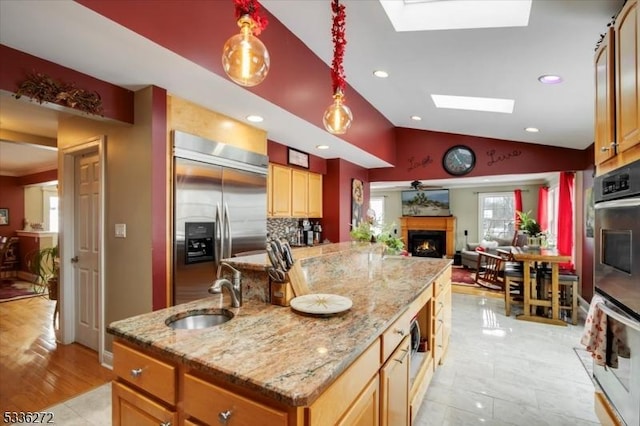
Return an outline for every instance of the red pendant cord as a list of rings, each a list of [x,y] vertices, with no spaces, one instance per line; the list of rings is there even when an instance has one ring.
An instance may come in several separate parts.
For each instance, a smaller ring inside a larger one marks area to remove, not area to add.
[[[268,21],[266,17],[260,13],[261,5],[255,0],[233,0],[235,5],[235,14],[236,20],[245,15],[249,15],[250,18],[255,22],[255,26],[253,30],[254,35],[258,35],[266,28]]]
[[[339,90],[344,94],[345,84],[346,86],[344,72],[343,63],[346,42],[345,31],[345,18],[346,20],[345,6],[340,4],[338,0],[333,0],[332,3],[333,20],[332,33],[332,38],[334,45],[334,54],[331,73],[332,81],[332,86],[334,95]]]

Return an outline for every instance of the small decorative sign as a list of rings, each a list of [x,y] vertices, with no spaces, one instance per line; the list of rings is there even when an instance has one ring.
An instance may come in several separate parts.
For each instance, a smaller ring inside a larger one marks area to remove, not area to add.
[[[8,225],[9,223],[9,209],[7,208],[0,208],[0,225]]]
[[[288,164],[293,165],[299,166],[304,168],[309,169],[309,154],[290,148],[288,148]]]

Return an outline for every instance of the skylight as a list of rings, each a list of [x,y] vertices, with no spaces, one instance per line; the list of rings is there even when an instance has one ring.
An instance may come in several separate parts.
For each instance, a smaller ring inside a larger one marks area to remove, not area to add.
[[[510,27],[519,27],[528,25],[532,0],[406,0],[402,1],[394,0],[379,0],[393,26],[397,32],[456,29]]]
[[[515,100],[509,99],[488,98],[459,96],[441,95],[432,94],[431,97],[436,107],[439,108],[458,109],[490,112],[513,113],[514,104]]]

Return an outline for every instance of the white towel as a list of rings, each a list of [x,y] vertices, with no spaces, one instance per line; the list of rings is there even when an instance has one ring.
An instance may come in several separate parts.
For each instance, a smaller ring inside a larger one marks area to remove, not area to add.
[[[626,326],[612,318],[608,317],[598,306],[599,303],[604,303],[605,299],[601,296],[597,294],[593,296],[585,323],[585,329],[580,341],[592,355],[597,365],[605,366],[606,365],[612,368],[618,368],[618,356],[625,358],[629,358],[630,352],[627,345]],[[611,342],[607,342],[607,329],[612,339]],[[607,353],[607,348],[609,343],[609,353]]]

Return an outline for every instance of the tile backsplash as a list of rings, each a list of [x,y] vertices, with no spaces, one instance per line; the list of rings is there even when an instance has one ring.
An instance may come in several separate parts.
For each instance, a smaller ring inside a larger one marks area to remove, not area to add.
[[[289,241],[292,242],[296,240],[296,235],[300,218],[267,218],[267,232],[270,238],[285,238]]]

